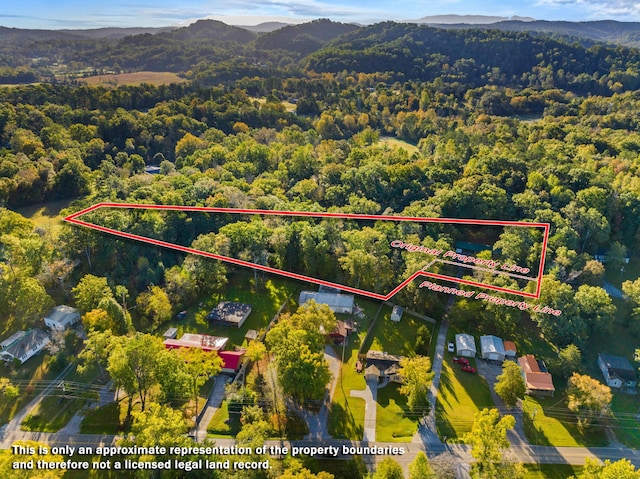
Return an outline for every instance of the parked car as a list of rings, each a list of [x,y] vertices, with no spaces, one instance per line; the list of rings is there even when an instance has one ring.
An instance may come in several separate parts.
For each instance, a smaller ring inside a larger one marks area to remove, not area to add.
[[[462,371],[471,373],[475,373],[477,372],[475,368],[468,365],[463,365],[461,368]]]
[[[186,318],[187,314],[187,311],[185,310],[183,311],[182,311],[177,314],[177,318],[178,320],[182,320]]]
[[[469,360],[463,357],[453,357],[453,362],[459,364],[466,366],[470,365],[469,364]]]
[[[448,344],[448,348],[447,348],[449,353],[453,353],[455,349],[454,343],[453,342],[449,342]]]

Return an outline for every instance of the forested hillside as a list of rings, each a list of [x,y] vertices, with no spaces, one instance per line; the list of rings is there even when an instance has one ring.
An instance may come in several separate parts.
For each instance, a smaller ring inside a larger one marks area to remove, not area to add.
[[[112,88],[47,84],[0,89],[0,203],[11,209],[51,200],[71,199],[70,212],[104,201],[417,216],[537,221],[551,224],[542,301],[564,312],[562,318],[532,314],[547,338],[560,347],[572,342],[583,346],[610,324],[615,308],[600,286],[605,267],[593,258],[599,251],[609,255],[608,268],[620,268],[626,255],[640,247],[640,194],[637,169],[640,162],[638,52],[632,49],[586,48],[528,34],[477,30],[466,32],[387,23],[355,29],[338,25],[323,40],[345,28],[350,30],[297,64],[273,35],[273,49],[259,64],[238,60],[216,63],[215,59],[258,53],[255,34],[205,21],[174,32],[87,44],[86,59],[98,44],[104,61],[135,65],[170,57],[178,69],[199,62],[185,75],[197,81],[179,85]],[[306,221],[250,221],[233,226],[178,214],[142,213],[134,218],[112,212],[105,222],[210,251],[218,251],[375,290],[388,290],[420,267],[409,256],[389,250],[389,243],[401,233],[424,246],[451,248],[460,238],[454,230],[431,228],[401,231],[395,226],[373,224],[357,229],[347,223],[330,225]],[[66,225],[56,238],[19,221],[19,227],[2,230],[1,317],[37,317],[53,298],[70,301],[70,287],[86,274],[109,271],[109,283],[122,286],[135,298],[153,284],[165,291],[174,310],[187,307],[204,292],[223,284],[231,269],[149,246],[128,243]],[[522,266],[534,267],[540,255],[540,237],[506,229],[484,238]],[[444,303],[436,294],[425,298],[414,285],[399,293],[398,301],[419,311],[437,311]],[[475,310],[460,303],[459,317],[495,323],[493,306]],[[500,314],[497,332],[512,332],[529,313]],[[408,142],[405,147],[391,147],[382,136]],[[152,323],[134,315],[134,325],[144,328]],[[160,166],[160,175],[144,173],[148,165]],[[6,210],[1,210],[8,223],[18,221]],[[630,328],[638,328],[629,316],[622,316]],[[24,303],[23,293],[39,299]],[[221,33],[217,44],[206,39]]]

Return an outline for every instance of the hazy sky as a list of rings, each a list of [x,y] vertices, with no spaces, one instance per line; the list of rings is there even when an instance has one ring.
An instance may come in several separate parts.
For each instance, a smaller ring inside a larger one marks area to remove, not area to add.
[[[256,24],[266,20],[299,21],[323,17],[338,21],[369,23],[387,19],[394,20],[414,19],[429,15],[452,14],[468,14],[510,16],[514,15],[533,17],[537,19],[578,21],[583,20],[612,19],[624,21],[640,21],[640,0],[510,0],[506,1],[484,0],[372,0],[365,1],[343,0],[125,0],[0,0],[0,25],[9,27],[58,29],[63,28],[78,28],[183,25],[200,18],[215,18],[231,24]]]

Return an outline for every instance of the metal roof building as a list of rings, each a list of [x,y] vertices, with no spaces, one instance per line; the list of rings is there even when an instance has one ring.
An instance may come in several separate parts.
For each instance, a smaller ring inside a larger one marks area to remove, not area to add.
[[[299,297],[299,304],[301,305],[313,299],[317,304],[326,304],[334,313],[343,313],[352,314],[354,307],[354,296],[350,295],[324,292],[302,291]]]
[[[475,357],[477,351],[474,337],[472,335],[464,333],[456,334],[455,338],[456,348],[456,354],[460,356],[469,357]]]
[[[498,337],[491,335],[486,335],[480,337],[481,349],[481,357],[484,359],[500,361],[504,361],[506,354],[502,339]]]

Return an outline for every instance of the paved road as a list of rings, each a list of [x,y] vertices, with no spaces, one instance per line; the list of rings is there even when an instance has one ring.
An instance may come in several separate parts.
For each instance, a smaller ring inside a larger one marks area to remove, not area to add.
[[[495,393],[494,386],[497,376],[502,373],[502,369],[501,365],[489,363],[479,358],[476,363],[478,373],[487,381],[494,404],[500,410],[503,415],[506,414],[512,415],[516,420],[515,427],[507,432],[507,438],[512,446],[528,446],[530,444],[525,434],[523,413],[521,400],[519,400],[516,406],[512,408],[507,408],[501,398]]]
[[[309,433],[304,439],[310,439],[323,440],[331,437],[328,432],[328,418],[329,406],[333,397],[340,375],[340,371],[342,363],[340,359],[336,355],[335,350],[330,346],[325,346],[324,356],[329,366],[332,376],[331,381],[327,389],[323,403],[319,412],[314,412],[301,408],[297,408],[297,412],[303,417],[309,429]]]
[[[413,442],[416,443],[442,444],[437,433],[435,417],[436,402],[444,357],[448,327],[448,323],[444,318],[441,323],[436,343],[435,352],[432,368],[434,375],[429,392],[429,400],[431,407],[429,415],[421,421],[418,430],[414,436]]]
[[[225,386],[227,382],[228,376],[224,375],[218,375],[215,380],[214,385],[210,393],[205,410],[200,416],[196,428],[191,432],[195,434],[195,437],[206,437],[207,426],[221,405],[224,398],[225,390]]]
[[[376,435],[377,405],[377,398],[378,382],[377,378],[372,378],[366,381],[367,386],[365,390],[351,390],[350,393],[351,397],[356,397],[364,399],[365,403],[364,432],[363,437],[363,442],[374,442]]]

